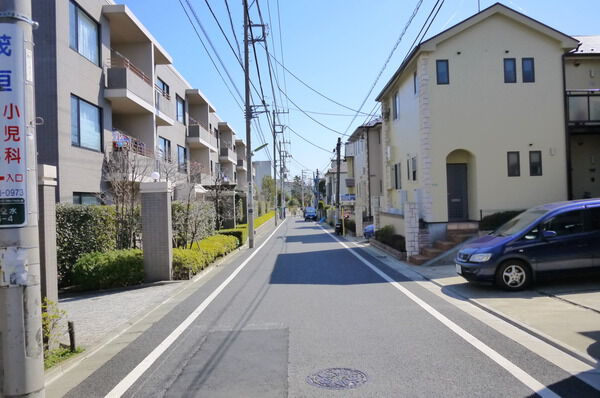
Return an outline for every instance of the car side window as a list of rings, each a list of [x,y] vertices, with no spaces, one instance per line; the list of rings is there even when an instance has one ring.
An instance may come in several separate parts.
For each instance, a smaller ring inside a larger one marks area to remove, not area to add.
[[[558,237],[580,233],[584,231],[584,210],[575,210],[560,214],[550,219],[544,223],[544,231],[554,231]]]
[[[586,216],[586,219],[588,223],[586,227],[586,230],[591,231],[600,231],[600,206],[596,207],[588,208]]]

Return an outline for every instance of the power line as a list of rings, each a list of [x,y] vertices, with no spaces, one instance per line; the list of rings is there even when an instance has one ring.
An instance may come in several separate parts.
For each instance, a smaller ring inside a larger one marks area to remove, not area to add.
[[[274,60],[278,64],[289,74],[306,87],[320,96],[337,105],[353,112],[362,113],[358,110],[354,109],[339,102],[318,91],[292,72],[279,61],[275,56],[271,54],[267,51],[268,56]]]
[[[303,110],[296,108],[290,107],[290,110],[305,112],[311,114],[323,115],[328,116],[350,117],[354,117],[354,114],[347,114],[333,113],[321,112],[313,111]],[[361,112],[361,114],[367,116],[371,116],[370,114]]]
[[[349,136],[349,135],[329,127],[317,120],[304,111],[290,98],[289,97],[285,92],[281,91],[282,93],[287,99],[290,102],[297,108],[306,116],[310,119],[324,128],[342,136]]]
[[[306,142],[328,153],[331,153],[331,151],[324,148],[308,140],[302,136],[294,130],[289,126],[286,126],[291,132]]]
[[[224,0],[228,15],[229,19],[230,25],[238,51],[238,58],[241,62],[242,55],[241,57],[241,50],[237,36],[235,30],[232,18],[231,12],[229,7],[228,0]]]
[[[203,33],[211,48],[218,60],[221,66],[225,72],[235,90],[243,103],[243,97],[240,92],[224,64],[221,58],[216,50],[214,46],[195,11],[189,0],[185,0],[196,22],[199,26]],[[182,0],[179,0],[180,4],[185,8],[182,3]],[[190,16],[189,15],[186,10],[186,15]]]
[[[362,109],[372,92],[380,78],[387,66],[393,55],[403,38],[406,32],[413,20],[419,10],[423,0],[419,0],[413,12],[392,49],[390,53],[385,61],[376,78],[357,111],[362,111]],[[348,131],[354,122],[358,113],[351,121],[345,131],[346,132]]]
[[[225,33],[220,23],[208,1],[209,0],[204,0],[211,14],[215,20],[220,30],[228,44],[230,48],[236,57],[236,58],[241,66],[242,65],[241,54],[238,58],[238,54],[236,54],[234,49],[229,39]],[[239,43],[238,45],[238,51],[239,49]],[[235,36],[235,31],[234,34]],[[237,40],[236,43],[237,45]]]
[[[234,94],[228,84],[226,80],[220,71],[215,62],[199,33],[183,3],[182,0],[179,0],[180,5],[181,5],[186,16],[201,43],[215,69],[222,80],[225,86],[229,92],[231,96],[241,110],[243,111],[243,107]],[[239,92],[236,87],[237,94],[241,96]]]

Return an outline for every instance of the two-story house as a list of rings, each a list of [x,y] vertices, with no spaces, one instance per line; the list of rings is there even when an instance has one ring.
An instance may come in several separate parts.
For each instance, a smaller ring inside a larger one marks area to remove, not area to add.
[[[473,228],[469,220],[479,220],[481,215],[509,209],[523,209],[545,202],[564,200],[568,197],[563,66],[563,57],[578,46],[578,40],[498,3],[419,44],[408,56],[378,96],[383,112],[382,138],[383,142],[384,198],[381,210],[381,225],[393,225],[398,233],[406,237],[408,255],[415,255],[433,240],[444,239],[448,228]]]

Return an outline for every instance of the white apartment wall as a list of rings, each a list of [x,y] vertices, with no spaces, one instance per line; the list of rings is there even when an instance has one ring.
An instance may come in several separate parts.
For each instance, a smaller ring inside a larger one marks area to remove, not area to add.
[[[566,90],[579,90],[600,89],[600,56],[595,57],[571,57],[565,58],[565,74]]]

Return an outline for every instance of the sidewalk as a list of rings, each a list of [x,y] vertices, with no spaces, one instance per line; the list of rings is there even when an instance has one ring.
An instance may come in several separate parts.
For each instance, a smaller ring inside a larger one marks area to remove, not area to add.
[[[457,275],[454,263],[429,266],[416,266],[396,259],[385,252],[372,246],[364,239],[351,237],[345,239],[359,246],[393,269],[406,275],[417,275],[438,285],[444,295],[466,300],[551,343],[559,346],[598,368],[600,364],[600,276],[590,277],[573,277],[542,281],[529,290],[518,292],[508,292],[490,285],[468,283],[465,279]]]
[[[126,288],[64,295],[59,298],[59,308],[67,312],[66,320],[74,322],[77,346],[86,349],[83,353],[47,371],[46,376],[46,381],[55,379],[68,370],[75,364],[111,342],[120,335],[127,333],[134,335],[141,332],[137,330],[131,332],[130,328],[138,329],[137,323],[145,317],[151,315],[144,323],[150,324],[158,320],[173,305],[182,300],[194,291],[199,285],[200,280],[210,277],[218,271],[220,265],[231,260],[242,253],[248,247],[247,243],[212,264],[190,280],[180,281],[169,281],[146,284]],[[268,235],[275,229],[272,218],[257,229],[256,236],[261,237]],[[64,335],[62,343],[68,344],[68,335]]]

